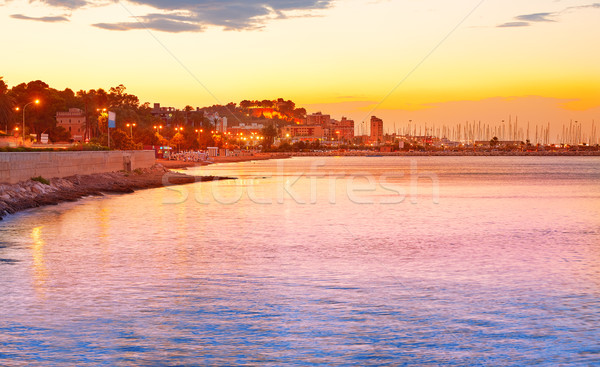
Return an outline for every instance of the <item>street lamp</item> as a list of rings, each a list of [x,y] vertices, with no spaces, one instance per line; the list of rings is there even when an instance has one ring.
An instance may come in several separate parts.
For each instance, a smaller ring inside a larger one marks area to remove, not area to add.
[[[25,111],[26,107],[32,104],[39,104],[41,100],[37,99],[24,105],[22,110],[23,110],[22,129],[22,145],[24,145],[24,141],[25,125]],[[16,110],[19,111],[19,107],[17,107]]]
[[[98,114],[97,121],[97,131],[100,132],[100,120],[107,111],[107,108],[97,108],[96,110]],[[89,127],[87,132],[88,136],[88,138],[91,138],[92,134],[92,128],[86,121],[86,125],[90,126]],[[107,122],[107,131],[108,129],[108,120]]]
[[[130,137],[133,138],[132,132],[132,128],[136,126],[136,123],[127,123],[126,126],[129,127],[130,127]]]
[[[178,132],[181,132],[185,129],[182,127],[175,127],[174,130]],[[177,139],[177,150],[179,153],[180,149],[180,139]]]

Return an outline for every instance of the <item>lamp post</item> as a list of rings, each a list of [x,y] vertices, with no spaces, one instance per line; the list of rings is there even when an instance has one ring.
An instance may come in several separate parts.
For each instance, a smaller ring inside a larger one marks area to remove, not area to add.
[[[132,130],[132,128],[136,126],[136,123],[127,123],[126,126],[129,127],[130,127],[130,138],[133,139]]]
[[[41,100],[37,99],[36,100],[28,103],[23,106],[22,113],[22,133],[21,131],[22,139],[22,145],[24,145],[24,141],[25,125],[25,111],[26,107],[32,104],[39,104]],[[17,107],[16,110],[19,111],[19,107]]]
[[[107,108],[97,108],[96,110],[98,114],[97,121],[97,132],[100,133],[100,119],[106,114]],[[89,135],[91,138],[92,133],[93,132],[89,131]],[[107,122],[107,133],[108,131],[108,120]],[[91,126],[89,130],[92,130]]]
[[[183,131],[185,129],[182,127],[175,127],[176,135]],[[181,138],[180,136],[178,140],[177,138],[177,151],[179,154],[180,150],[180,138]]]

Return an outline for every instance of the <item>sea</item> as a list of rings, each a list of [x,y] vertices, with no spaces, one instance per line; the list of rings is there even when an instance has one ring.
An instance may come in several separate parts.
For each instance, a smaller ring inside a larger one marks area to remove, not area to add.
[[[0,221],[0,366],[202,366],[206,365],[275,366],[291,365],[306,366],[473,366],[600,366],[600,157],[300,157],[288,159],[244,162],[189,168],[187,174],[227,176],[235,179],[145,190],[125,195],[106,195],[18,213]]]

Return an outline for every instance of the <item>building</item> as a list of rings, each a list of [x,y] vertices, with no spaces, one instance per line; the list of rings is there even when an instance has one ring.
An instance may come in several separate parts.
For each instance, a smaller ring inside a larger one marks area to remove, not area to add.
[[[289,139],[293,141],[309,141],[322,140],[326,138],[326,133],[325,129],[321,126],[311,125],[289,125],[282,128],[282,138]]]
[[[86,117],[84,113],[81,109],[75,108],[70,108],[68,112],[57,112],[56,115],[57,126],[65,128],[71,135],[72,141],[83,142],[85,137],[87,125],[86,122]]]
[[[320,112],[315,113],[310,115],[307,115],[306,121],[306,125],[310,125],[314,126],[318,125],[322,126],[326,126],[330,124],[331,119],[330,115],[324,115]]]
[[[260,133],[264,126],[263,124],[254,123],[250,124],[240,123],[240,124],[236,126],[232,126],[228,128],[228,132],[232,135],[251,135],[252,133],[256,134],[260,134]]]
[[[355,135],[354,122],[353,120],[348,120],[346,117],[342,117],[341,121],[331,120],[329,127],[330,139],[333,138],[338,141],[346,141],[350,142],[353,141]]]
[[[156,118],[160,118],[166,125],[170,122],[173,115],[173,113],[177,111],[174,107],[162,107],[161,108],[160,103],[154,103],[154,105],[151,111],[152,116]]]
[[[227,117],[223,116],[216,119],[215,125],[215,129],[219,132],[221,133],[225,133],[228,132],[228,122]]]
[[[383,120],[378,118],[375,116],[371,116],[370,127],[371,125],[370,136],[370,140],[373,142],[379,142],[379,143],[383,142]]]

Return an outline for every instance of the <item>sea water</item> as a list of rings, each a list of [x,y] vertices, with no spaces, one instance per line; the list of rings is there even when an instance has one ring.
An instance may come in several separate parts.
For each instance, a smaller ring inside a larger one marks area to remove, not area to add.
[[[207,166],[188,169],[188,174],[232,176],[238,179],[146,190],[132,194],[94,198],[18,213],[0,222],[0,366],[50,365],[71,366],[94,365],[144,366],[171,365],[600,365],[600,158],[594,157],[308,157]]]

